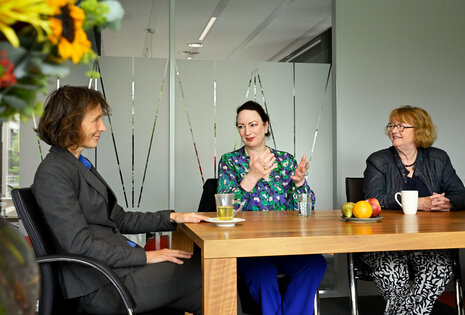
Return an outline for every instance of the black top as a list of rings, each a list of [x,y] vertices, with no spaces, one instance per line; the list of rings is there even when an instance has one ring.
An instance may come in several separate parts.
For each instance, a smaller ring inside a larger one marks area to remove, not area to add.
[[[430,196],[428,189],[426,186],[419,177],[414,175],[412,178],[407,177],[407,181],[405,182],[403,186],[403,190],[418,190],[418,197],[425,197]]]

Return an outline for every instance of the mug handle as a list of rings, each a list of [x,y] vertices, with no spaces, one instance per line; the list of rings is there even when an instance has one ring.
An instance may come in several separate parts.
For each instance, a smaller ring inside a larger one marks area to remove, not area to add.
[[[400,191],[399,193],[398,191],[395,195],[395,199],[397,203],[398,203],[401,208],[402,208],[402,203],[398,201],[400,200],[396,199],[398,198],[396,197],[401,195]]]
[[[234,200],[235,203],[239,203],[240,204],[239,208],[234,211],[232,215],[233,217],[238,213],[240,212],[245,202],[242,203],[240,200]]]

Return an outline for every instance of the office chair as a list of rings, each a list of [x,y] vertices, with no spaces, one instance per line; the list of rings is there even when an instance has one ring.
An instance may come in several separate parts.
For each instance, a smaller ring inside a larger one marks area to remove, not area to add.
[[[107,278],[115,288],[122,300],[125,307],[125,312],[129,315],[135,314],[136,304],[131,294],[127,289],[117,274],[99,261],[83,256],[67,254],[59,254],[53,246],[54,242],[30,187],[18,189],[13,189],[11,193],[13,202],[19,216],[29,237],[36,255],[36,260],[40,267],[41,278],[41,282],[39,302],[39,314],[43,315],[60,314],[78,314],[85,315],[86,313],[81,310],[78,304],[78,299],[65,299],[62,294],[58,279],[58,269],[62,263],[73,263],[82,264],[94,268]],[[159,309],[150,312],[136,313],[142,315],[149,315],[184,314],[181,311],[165,309]]]
[[[237,287],[239,298],[239,302],[243,313],[254,315],[257,314],[261,314],[261,310],[258,304],[251,295],[242,277],[238,276]],[[214,195],[217,191],[217,178],[209,178],[204,184],[198,210],[200,212],[216,212],[216,204]],[[287,286],[289,280],[286,274],[282,273],[278,273],[278,283],[281,294],[283,294]],[[314,315],[320,315],[319,306],[319,293],[317,289],[314,302]]]
[[[370,281],[374,281],[370,274],[368,266],[358,257],[361,254],[347,253],[347,259],[349,278],[349,284],[351,308],[351,315],[358,315],[358,305],[357,280]],[[461,273],[459,255],[458,249],[456,250],[452,250],[454,279],[455,293],[457,308],[457,315],[465,315],[464,308],[461,280]],[[363,188],[363,178],[346,177],[345,182],[347,202],[356,202],[364,199]]]

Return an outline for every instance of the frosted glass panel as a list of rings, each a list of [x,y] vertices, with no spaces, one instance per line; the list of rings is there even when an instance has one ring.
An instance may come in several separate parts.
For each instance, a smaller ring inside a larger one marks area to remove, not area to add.
[[[128,209],[139,209],[145,211],[151,211],[168,208],[168,192],[166,182],[167,178],[168,150],[167,134],[168,130],[168,117],[166,91],[163,95],[159,109],[158,118],[148,164],[142,197],[138,208],[142,182],[156,110],[165,68],[166,60],[135,58],[102,58],[101,66],[107,98],[112,110],[111,120],[126,194],[125,198],[116,159],[115,151],[108,121],[107,124],[108,130],[101,139],[98,148],[98,170],[111,186],[116,194],[120,204],[126,206],[125,202],[126,198],[128,202]],[[132,99],[132,78],[134,74],[134,103]],[[134,119],[134,130],[132,130],[132,119]]]
[[[296,155],[299,160],[304,153],[309,160],[318,119],[321,107],[323,105],[319,127],[313,156],[310,162],[308,180],[311,187],[314,191],[316,195],[316,209],[333,209],[333,136],[332,101],[332,85],[330,79],[326,92],[326,96],[324,104],[322,103],[325,95],[325,87],[329,69],[329,65],[325,64],[296,64]]]
[[[224,154],[242,146],[235,127],[236,108],[244,102],[253,70],[255,69],[256,100],[263,105],[265,97],[276,142],[276,148],[295,154],[298,161],[304,153],[309,156],[323,96],[329,65],[315,64],[296,64],[294,74],[294,65],[287,63],[270,63],[195,61],[177,60],[179,75],[176,79],[175,138],[175,210],[180,211],[197,211],[203,184],[199,166],[200,162],[204,179],[214,177],[219,158]],[[167,208],[169,197],[168,181],[169,175],[169,126],[168,81],[162,93],[150,156],[147,163],[147,155],[167,60],[143,58],[101,57],[100,61],[103,80],[107,99],[112,109],[111,125],[106,117],[107,130],[100,139],[96,161],[94,150],[85,150],[84,154],[93,162],[114,191],[121,205],[130,209],[153,211]],[[309,181],[317,196],[316,207],[320,209],[332,209],[332,106],[331,93],[327,93],[314,154],[310,167]],[[21,148],[21,186],[31,185],[35,170],[40,161],[35,137],[30,124],[22,129]],[[60,84],[88,85],[88,80],[80,69],[72,75],[62,80]],[[216,157],[215,161],[214,112],[214,82],[216,82]],[[147,164],[146,174],[140,208],[138,204],[144,171]],[[119,159],[118,165],[111,131],[112,127]],[[248,99],[255,99],[252,81]],[[132,98],[132,80],[134,76],[134,104]],[[274,147],[271,137],[266,140],[269,146]],[[55,89],[56,83],[52,82],[49,90]],[[42,143],[45,155],[49,148]],[[101,92],[102,87],[99,81],[98,87]],[[182,85],[182,94],[178,80]],[[194,147],[195,140],[197,155]]]

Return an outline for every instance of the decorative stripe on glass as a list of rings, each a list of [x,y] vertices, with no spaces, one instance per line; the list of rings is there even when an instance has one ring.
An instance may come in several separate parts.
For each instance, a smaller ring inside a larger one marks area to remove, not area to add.
[[[43,161],[43,155],[41,145],[40,139],[38,134],[36,132],[36,137],[39,151],[40,155],[41,161]],[[34,114],[33,112],[32,117],[34,128],[34,130],[37,130],[37,126],[36,119]]]
[[[263,86],[261,80],[260,74],[258,72],[258,68],[256,71],[256,76],[258,80],[260,86],[260,90],[262,97],[263,100],[263,104],[265,108],[266,113],[269,115],[269,113],[265,97]],[[274,147],[276,150],[276,143],[273,130],[272,127],[271,121],[269,121],[269,130],[271,133],[272,138]]]
[[[332,64],[330,64],[326,81],[325,88],[323,96],[322,104],[321,104],[319,113],[316,127],[314,135],[313,142],[311,150],[309,157],[309,163],[311,162],[315,147],[318,134],[319,127],[322,114],[322,112],[325,102],[327,91],[329,81],[332,68]]]
[[[250,90],[253,88],[253,100],[257,102],[257,79],[258,81],[259,89],[261,94],[262,100],[265,110],[266,113],[269,114],[263,87],[261,80],[261,78],[257,68],[255,67],[252,72],[249,80],[248,87],[246,93],[246,100],[249,99]],[[274,147],[276,150],[276,143],[272,127],[271,121],[269,121],[269,130],[271,133],[272,138]],[[234,150],[236,150],[237,138],[236,141],[234,145]],[[253,80],[253,84],[252,86],[252,82]]]
[[[213,126],[214,138],[214,160],[213,158],[214,166],[213,165],[214,173],[214,178],[216,178],[216,174],[217,170],[216,168],[217,152],[217,138],[216,131],[217,123],[216,114],[217,98],[217,94],[216,73],[216,60],[214,63],[214,69],[215,77],[213,83],[213,104],[214,122]]]
[[[293,109],[293,142],[294,152],[294,156],[296,156],[296,106],[295,87],[295,63],[292,63],[293,67]]]
[[[134,163],[135,157],[135,137],[134,133],[135,129],[135,85],[134,62],[134,57],[132,57],[132,71],[131,94],[131,195],[132,199],[131,201],[132,207],[134,207],[134,203],[135,187],[134,188],[135,180],[135,161]]]
[[[125,186],[120,162],[115,137],[113,130],[111,118],[109,115],[108,118],[113,145],[114,150],[119,174],[123,193],[126,207],[128,207],[128,201]],[[107,100],[104,86],[103,75],[100,76],[100,81],[102,88],[102,93],[105,99]],[[96,65],[99,73],[102,73],[100,67],[100,65],[97,58],[96,63]]]
[[[191,123],[189,114],[186,100],[184,92],[182,87],[179,70],[178,71],[177,63],[176,66],[176,73],[178,80],[178,82],[183,101],[185,111],[188,122],[195,152],[202,181],[203,185],[205,182],[201,165],[199,157],[196,143],[194,137],[192,125]]]
[[[154,118],[153,126],[152,127],[152,131],[145,163],[142,181],[140,192],[138,200],[137,207],[141,206],[140,205],[141,200],[145,181],[147,169],[153,141],[154,135],[155,130],[157,122],[159,109],[162,98],[163,95],[165,82],[167,74],[168,64],[168,60],[167,60],[163,77],[159,94],[155,113]]]

